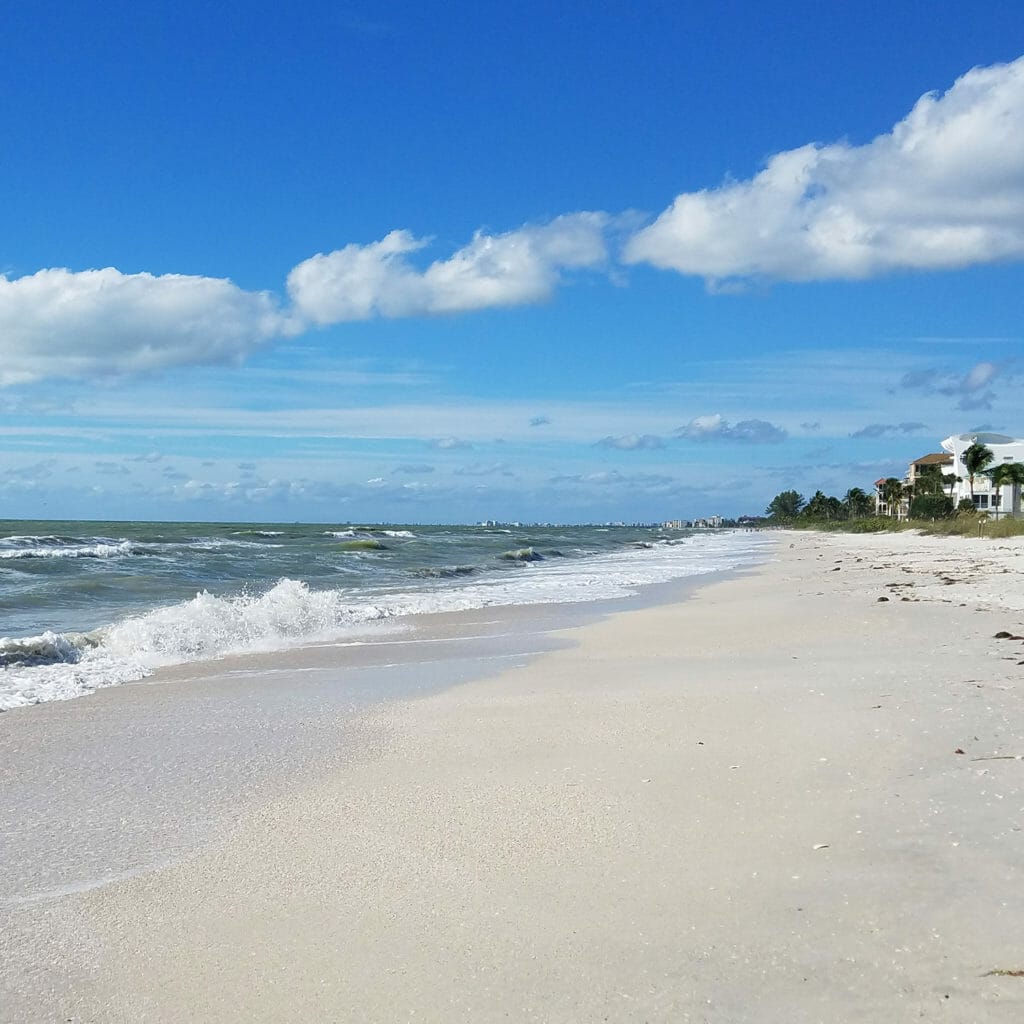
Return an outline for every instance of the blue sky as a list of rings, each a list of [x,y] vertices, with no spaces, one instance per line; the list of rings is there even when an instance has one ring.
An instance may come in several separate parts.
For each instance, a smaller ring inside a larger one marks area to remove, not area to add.
[[[300,11],[262,3],[40,3],[0,11],[0,517],[453,522],[490,518],[565,521],[641,520],[759,512],[779,489],[840,493],[896,472],[951,433],[982,427],[1023,435],[1024,11],[1018,3],[660,4],[305,3]]]

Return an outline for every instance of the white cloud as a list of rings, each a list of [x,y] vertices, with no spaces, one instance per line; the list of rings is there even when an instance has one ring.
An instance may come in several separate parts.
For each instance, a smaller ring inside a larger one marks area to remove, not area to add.
[[[989,385],[1000,372],[994,363],[988,362],[980,362],[969,370],[962,382],[962,389],[966,392],[974,392]]]
[[[601,447],[622,450],[660,449],[664,447],[664,441],[660,436],[649,434],[627,434],[629,435],[615,436],[609,435],[596,442],[596,446]]]
[[[675,483],[672,477],[660,474],[623,474],[613,469],[577,474],[562,474],[551,477],[548,482],[552,484],[576,484],[600,486],[620,486],[628,488],[651,489],[663,488]]]
[[[470,443],[455,437],[447,437],[431,441],[429,446],[442,450],[465,449],[473,447]]]
[[[1024,256],[1024,57],[1012,63],[973,69],[957,80],[945,95],[926,94],[891,131],[860,147],[841,142],[823,146],[814,143],[772,156],[762,171],[748,181],[729,181],[718,188],[683,194],[649,226],[636,233],[625,246],[625,262],[644,263],[705,277],[711,284],[732,278],[802,280],[867,277],[899,269],[944,269]]]
[[[549,298],[560,280],[560,270],[599,267],[608,257],[603,231],[609,220],[604,213],[584,212],[563,215],[544,225],[528,225],[505,234],[489,235],[479,231],[470,243],[445,260],[437,260],[421,271],[406,258],[429,243],[403,230],[393,231],[379,241],[365,245],[351,244],[327,254],[318,254],[297,265],[288,276],[287,289],[297,314],[321,325],[381,316],[390,317],[450,313],[539,302]]]
[[[703,441],[719,440],[746,443],[777,443],[785,440],[787,434],[784,429],[767,421],[756,419],[749,419],[732,424],[719,414],[697,417],[676,431],[676,436],[690,440]]]
[[[176,501],[239,502],[246,504],[296,501],[344,503],[350,499],[342,487],[332,482],[320,480],[272,478],[268,480],[217,482],[194,479],[188,479],[182,483],[176,483],[159,493]]]
[[[13,280],[0,276],[0,386],[48,377],[74,377],[152,372],[179,365],[237,362],[277,337],[295,332],[296,325],[283,314],[269,292],[247,292],[225,279],[178,275],[124,274],[113,268],[75,272],[65,269],[47,269]]]
[[[993,362],[983,361],[974,365],[962,376],[929,368],[905,373],[900,383],[906,389],[919,389],[925,394],[939,394],[949,397],[958,397],[957,408],[966,411],[991,408],[997,397],[992,387],[1003,369]]]

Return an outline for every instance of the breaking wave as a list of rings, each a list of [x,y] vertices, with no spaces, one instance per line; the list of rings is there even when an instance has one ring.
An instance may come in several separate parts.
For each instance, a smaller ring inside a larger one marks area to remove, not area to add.
[[[11,537],[5,539],[0,546],[0,559],[9,560],[52,558],[112,558],[153,553],[147,546],[125,540],[98,538],[81,539],[52,537]]]
[[[110,559],[135,556],[151,556],[190,550],[208,551],[237,548],[258,548],[263,546],[254,541],[199,538],[170,542],[151,540],[144,541],[105,537],[73,537],[53,535],[16,535],[0,539],[0,561],[13,561],[31,559]],[[253,531],[251,535],[260,535]]]
[[[65,699],[87,693],[99,687],[143,678],[158,667],[203,660],[245,651],[272,650],[338,635],[344,627],[381,617],[385,613],[372,605],[356,606],[339,590],[312,591],[304,582],[284,578],[266,592],[222,597],[203,591],[190,600],[134,616],[88,633],[46,633],[28,638],[0,638],[0,703],[0,710],[48,700]]]
[[[386,584],[312,588],[303,580],[285,577],[261,590],[219,595],[203,590],[190,599],[129,616],[89,632],[47,632],[25,637],[0,637],[0,711],[36,703],[80,696],[106,686],[141,679],[160,667],[350,638],[374,628],[371,623],[399,616],[474,609],[498,605],[560,603],[624,597],[647,585],[733,567],[753,560],[763,541],[730,541],[724,537],[718,542],[625,549],[572,559],[555,549],[514,548],[498,556],[509,567],[474,565],[410,566]],[[8,552],[22,539],[55,550],[74,550],[68,538],[6,538]]]

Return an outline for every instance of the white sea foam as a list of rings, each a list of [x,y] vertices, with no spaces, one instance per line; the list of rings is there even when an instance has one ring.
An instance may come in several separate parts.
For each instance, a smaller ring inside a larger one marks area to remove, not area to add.
[[[352,606],[351,597],[338,590],[313,591],[302,581],[284,579],[262,594],[219,597],[203,591],[190,600],[124,619],[110,626],[85,634],[44,634],[26,638],[0,638],[0,710],[41,702],[79,696],[104,686],[142,678],[162,666],[205,660],[243,651],[272,650],[336,636],[347,627],[387,614],[371,605]]]
[[[176,541],[141,541],[122,538],[94,537],[69,538],[49,535],[35,536],[22,536],[16,535],[0,539],[0,561],[13,561],[29,559],[109,559],[133,556],[147,556],[177,553],[187,549],[205,551],[241,548],[265,548],[259,542],[236,539],[204,538]]]
[[[367,590],[311,589],[305,582],[284,578],[264,592],[219,596],[203,591],[190,600],[131,617],[87,634],[43,634],[33,638],[0,638],[0,710],[83,695],[99,688],[145,677],[158,667],[212,659],[235,652],[276,650],[350,635],[368,622],[403,615],[475,609],[492,606],[593,601],[630,595],[643,586],[734,567],[753,561],[768,540],[755,534],[725,534],[714,537],[696,537],[643,549],[629,548],[582,559],[556,559],[519,563],[495,574],[453,579],[428,578],[416,589]]]
[[[24,541],[25,543],[0,548],[0,560],[15,560],[39,558],[112,558],[141,553],[145,553],[145,547],[126,540],[97,539],[78,543],[46,543],[49,538],[9,538],[8,541]]]

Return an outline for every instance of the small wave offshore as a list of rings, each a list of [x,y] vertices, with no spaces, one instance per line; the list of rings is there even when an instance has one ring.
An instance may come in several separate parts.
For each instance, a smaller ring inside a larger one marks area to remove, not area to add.
[[[146,546],[124,539],[99,537],[93,538],[80,538],[49,535],[39,536],[16,536],[0,539],[0,560],[15,561],[30,559],[87,558],[112,558],[148,553]]]
[[[646,585],[735,567],[754,561],[766,541],[754,534],[722,534],[617,548],[570,559],[559,549],[523,547],[495,551],[490,569],[480,564],[412,568],[384,585],[313,585],[302,579],[284,577],[263,586],[220,595],[202,589],[192,598],[128,616],[89,632],[47,632],[25,637],[0,637],[0,711],[37,703],[78,697],[103,687],[141,679],[159,668],[249,652],[264,652],[361,636],[377,622],[399,616],[475,609],[497,605],[567,603],[625,597]],[[369,531],[332,531],[332,536],[353,540],[366,537]],[[393,531],[394,537],[413,537],[412,531]]]

